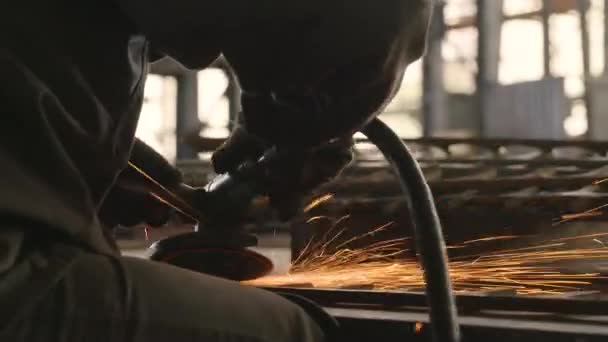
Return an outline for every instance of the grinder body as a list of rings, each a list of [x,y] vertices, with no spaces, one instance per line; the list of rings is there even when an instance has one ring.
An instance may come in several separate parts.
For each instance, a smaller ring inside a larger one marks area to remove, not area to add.
[[[191,270],[239,281],[254,279],[265,275],[272,271],[273,266],[271,260],[247,248],[257,246],[257,238],[245,232],[242,228],[248,214],[257,204],[266,202],[256,200],[268,196],[272,165],[277,162],[282,163],[281,159],[286,158],[287,154],[278,153],[276,149],[271,149],[255,162],[245,162],[232,173],[219,175],[207,185],[202,193],[194,194],[195,189],[183,189],[179,198],[189,198],[189,201],[197,211],[199,222],[194,232],[167,238],[153,244],[148,251],[149,258]]]

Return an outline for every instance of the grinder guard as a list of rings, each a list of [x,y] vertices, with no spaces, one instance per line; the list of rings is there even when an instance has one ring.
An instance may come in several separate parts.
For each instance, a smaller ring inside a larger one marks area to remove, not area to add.
[[[150,260],[164,262],[179,267],[236,281],[243,281],[258,278],[268,274],[273,268],[272,262],[265,257],[246,248],[257,245],[257,240],[255,236],[243,233],[213,234],[201,232],[186,233],[158,241],[151,246],[148,251]]]

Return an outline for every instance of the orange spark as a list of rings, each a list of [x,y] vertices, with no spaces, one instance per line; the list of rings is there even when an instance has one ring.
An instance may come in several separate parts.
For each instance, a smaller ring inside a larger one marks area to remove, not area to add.
[[[424,327],[424,324],[421,322],[416,322],[415,325],[414,330],[417,335],[421,333]]]
[[[589,212],[587,213],[567,214],[561,216],[562,221],[563,220],[573,220],[581,218],[588,218],[601,216],[604,214],[601,212]]]
[[[321,196],[311,201],[303,210],[304,213],[306,213],[326,202],[332,199],[335,196],[332,194],[328,194]]]
[[[561,220],[553,224],[555,226],[577,219],[583,217],[587,217],[591,214],[592,215],[599,212],[599,216],[600,215],[602,214],[601,210],[608,207],[608,204],[604,204],[604,205],[593,208],[578,214],[572,214],[571,213],[570,218],[564,218],[564,216],[569,216],[567,215],[563,215]]]
[[[483,238],[478,239],[474,240],[471,240],[463,242],[463,244],[471,244],[481,242],[495,241],[504,240],[509,240],[519,238],[522,236],[516,236],[512,235],[510,236],[499,236]]]
[[[321,220],[328,217],[325,216],[316,216],[309,218],[306,222],[307,224]]]
[[[585,239],[590,238],[596,238],[601,237],[608,236],[608,233],[598,233],[594,234],[584,235],[579,236],[562,238],[553,241],[560,241],[558,242],[568,241]]]
[[[484,291],[512,291],[516,294],[527,295],[556,294],[587,289],[597,280],[604,278],[598,273],[563,273],[557,265],[566,262],[577,262],[608,258],[608,248],[569,248],[562,239],[524,248],[500,250],[482,255],[453,259],[450,263],[450,273],[455,291],[462,293]],[[328,246],[335,236],[317,244],[308,243],[306,257],[298,258],[287,275],[268,277],[247,283],[256,286],[293,286],[304,284],[319,288],[372,288],[376,290],[422,291],[425,285],[424,274],[415,258],[403,258],[403,244],[406,239],[397,239],[379,242],[360,249],[342,248],[328,254]],[[564,239],[584,239],[596,237],[601,234],[595,234]],[[365,237],[368,233],[352,239],[341,247],[349,243]],[[386,225],[370,232],[386,229]],[[490,237],[483,241],[493,241]]]

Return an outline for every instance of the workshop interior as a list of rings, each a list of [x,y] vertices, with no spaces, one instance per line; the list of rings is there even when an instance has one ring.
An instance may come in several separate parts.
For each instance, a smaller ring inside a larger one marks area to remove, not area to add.
[[[186,185],[205,188],[209,197],[198,208],[143,169],[134,158],[128,168],[142,178],[159,202],[174,210],[169,222],[158,227],[150,224],[118,225],[112,232],[123,254],[154,260],[312,302],[333,317],[349,341],[457,341],[531,341],[608,341],[608,113],[608,0],[435,0],[425,55],[406,69],[401,88],[389,106],[355,135],[354,158],[338,176],[307,193],[295,215],[286,221],[270,208],[267,195],[273,165],[295,163],[289,153],[268,147],[260,158],[224,174],[215,174],[211,157],[241,122],[241,89],[231,66],[221,57],[208,68],[195,72],[166,57],[152,64],[136,136],[167,159],[182,172]]]

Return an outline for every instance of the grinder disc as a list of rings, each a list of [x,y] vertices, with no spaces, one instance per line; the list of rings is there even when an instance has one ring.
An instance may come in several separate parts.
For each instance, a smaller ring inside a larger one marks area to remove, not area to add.
[[[219,238],[195,233],[190,233],[169,238],[158,242],[151,246],[151,259],[194,271],[236,281],[253,280],[269,274],[273,268],[273,263],[269,259],[262,255],[246,248],[256,243],[251,240],[252,236],[246,235],[233,236],[229,238],[223,237]]]
[[[162,261],[178,267],[227,279],[237,281],[241,281],[257,279],[269,274],[273,268],[273,264],[269,259],[262,255],[253,251],[246,249],[205,248],[179,251],[165,257]]]

